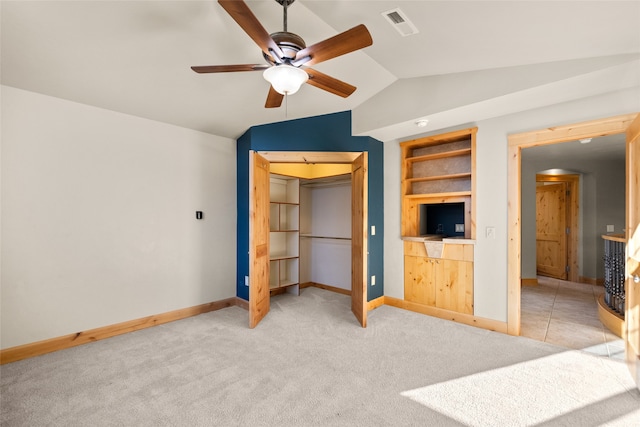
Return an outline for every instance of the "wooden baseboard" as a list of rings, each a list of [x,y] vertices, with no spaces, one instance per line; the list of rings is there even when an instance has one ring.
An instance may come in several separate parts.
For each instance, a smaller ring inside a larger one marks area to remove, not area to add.
[[[603,286],[604,284],[604,279],[602,278],[592,278],[581,276],[578,277],[578,282],[593,285],[599,286]]]
[[[538,286],[538,279],[536,278],[522,278],[521,281],[521,286]]]
[[[45,340],[0,350],[0,365],[81,345],[178,320],[236,305],[248,311],[249,305],[248,301],[237,297],[227,299],[133,320]],[[384,304],[432,316],[503,333],[507,333],[507,323],[449,311],[433,307],[425,306],[386,296],[383,296],[368,302],[367,310],[372,310]],[[352,292],[341,288],[309,282],[300,285],[301,289],[311,286],[347,295]]]
[[[127,333],[182,319],[236,305],[244,308],[244,301],[248,310],[248,302],[236,297],[222,300],[151,316],[67,335],[36,342],[0,350],[0,364],[4,364],[57,351],[89,343]]]
[[[249,301],[243,299],[238,297],[236,297],[235,300],[235,305],[248,311],[249,309]]]
[[[447,310],[415,303],[387,296],[384,296],[384,304],[431,316],[454,321],[460,323],[503,333],[508,333],[507,324],[508,323],[474,316],[469,314],[457,313]]]
[[[308,282],[300,284],[300,288],[312,287],[316,287],[322,289],[338,293],[346,295],[351,296],[351,290],[349,290],[332,286],[318,283],[314,282]]]
[[[385,298],[386,297],[382,296],[368,302],[367,312],[375,309],[385,304]]]

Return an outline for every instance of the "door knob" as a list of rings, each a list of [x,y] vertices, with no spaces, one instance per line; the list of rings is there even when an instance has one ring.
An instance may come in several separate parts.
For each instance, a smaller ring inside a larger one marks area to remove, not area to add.
[[[634,283],[640,283],[640,276],[636,274],[636,275],[633,276],[633,279]]]

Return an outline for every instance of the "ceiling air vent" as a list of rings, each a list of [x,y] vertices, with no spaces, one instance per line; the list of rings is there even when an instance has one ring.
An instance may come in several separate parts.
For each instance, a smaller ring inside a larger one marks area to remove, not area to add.
[[[408,18],[405,13],[398,8],[381,13],[385,18],[402,36],[407,36],[412,35],[418,33],[418,29],[416,27]]]

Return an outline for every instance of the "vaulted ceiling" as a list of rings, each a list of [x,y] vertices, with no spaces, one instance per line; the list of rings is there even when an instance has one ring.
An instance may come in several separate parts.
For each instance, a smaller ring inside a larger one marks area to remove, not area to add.
[[[313,68],[356,86],[356,92],[346,100],[306,84],[276,109],[263,108],[269,86],[259,71],[203,75],[194,73],[189,66],[263,63],[260,50],[216,1],[1,1],[1,72],[2,84],[235,139],[253,125],[353,109],[354,134],[366,134],[385,140],[418,133],[413,122],[426,117],[436,129],[640,85],[640,1],[432,1],[296,0],[288,9],[288,30],[302,36],[309,46],[359,24],[366,24],[374,40],[371,47],[318,64]],[[257,0],[246,2],[268,32],[282,31],[282,7],[273,0]],[[403,38],[383,16],[383,12],[399,8],[417,27],[419,33]]]

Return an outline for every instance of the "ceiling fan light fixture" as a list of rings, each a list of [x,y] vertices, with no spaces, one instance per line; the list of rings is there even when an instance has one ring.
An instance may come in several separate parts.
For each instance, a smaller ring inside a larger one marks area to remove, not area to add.
[[[308,80],[309,76],[304,70],[287,64],[283,64],[270,67],[264,71],[263,76],[271,85],[275,91],[283,95],[291,95],[297,92],[301,86],[303,84]]]

